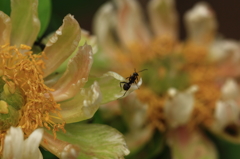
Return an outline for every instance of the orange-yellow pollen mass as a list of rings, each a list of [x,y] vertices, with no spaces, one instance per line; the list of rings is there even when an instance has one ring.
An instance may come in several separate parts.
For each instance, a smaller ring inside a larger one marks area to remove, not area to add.
[[[0,48],[0,80],[4,83],[3,88],[3,92],[6,98],[0,100],[6,100],[6,102],[14,107],[13,109],[19,111],[20,116],[16,125],[8,125],[11,126],[17,126],[21,127],[23,131],[25,136],[27,136],[33,132],[36,128],[41,127],[45,127],[48,129],[52,129],[55,133],[59,128],[64,130],[64,122],[57,124],[52,121],[51,113],[57,114],[57,118],[61,118],[59,113],[60,105],[55,102],[53,97],[51,93],[52,89],[48,87],[44,84],[43,75],[44,62],[41,59],[43,55],[37,54],[33,54],[30,47],[25,45],[21,45],[20,47],[6,45],[2,45]],[[1,144],[0,151],[1,153],[3,143],[3,139],[7,130],[0,130],[0,138]],[[23,98],[23,103],[19,106],[14,106],[15,103],[11,101],[11,98],[14,102],[15,96],[18,93],[15,98],[19,99]]]

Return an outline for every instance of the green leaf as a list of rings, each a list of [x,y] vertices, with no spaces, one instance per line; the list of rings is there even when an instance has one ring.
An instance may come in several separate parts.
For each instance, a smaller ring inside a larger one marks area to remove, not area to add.
[[[38,13],[39,19],[41,23],[41,27],[40,31],[38,35],[39,38],[42,37],[42,36],[47,28],[50,21],[51,15],[51,9],[52,11],[51,4],[51,0],[39,0],[38,3]],[[10,16],[11,10],[10,0],[0,0],[0,10],[4,12],[6,14]]]
[[[223,133],[219,133],[212,131],[206,131],[207,134],[212,140],[215,144],[219,154],[219,159],[239,159],[240,157],[240,147],[239,136],[234,136],[230,137]]]
[[[39,19],[41,23],[41,27],[40,31],[38,35],[38,38],[42,37],[42,36],[47,28],[50,21],[51,15],[51,0],[39,0],[38,9],[38,13]]]
[[[42,154],[44,159],[59,159],[57,157],[48,151],[40,147],[40,150]]]
[[[152,159],[156,157],[159,154],[163,153],[163,151],[165,148],[165,135],[159,132],[160,131],[155,131],[155,132],[151,140],[143,146],[140,150],[135,152],[131,152],[127,157],[126,155],[126,159],[132,159],[134,158],[139,159],[137,158],[146,159]],[[155,159],[162,159],[162,157],[158,157]]]
[[[0,0],[0,10],[2,11],[6,14],[10,16],[10,10],[11,12],[10,5],[10,0]]]

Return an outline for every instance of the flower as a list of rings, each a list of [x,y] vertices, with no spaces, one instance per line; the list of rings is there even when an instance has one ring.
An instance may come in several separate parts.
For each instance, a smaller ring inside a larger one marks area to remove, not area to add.
[[[184,19],[186,25],[187,37],[185,41],[178,40],[178,16],[175,7],[174,0],[152,0],[148,2],[147,9],[149,24],[145,19],[140,6],[136,0],[116,0],[103,5],[96,14],[94,21],[94,31],[98,38],[98,42],[103,51],[111,64],[106,66],[123,73],[129,74],[130,68],[149,69],[142,74],[144,80],[144,84],[139,90],[134,98],[136,107],[148,107],[147,116],[141,126],[144,130],[148,124],[152,126],[168,136],[166,140],[168,144],[173,151],[174,158],[197,158],[190,155],[184,155],[180,154],[185,152],[179,149],[187,149],[189,146],[196,145],[192,150],[194,155],[200,149],[207,153],[201,153],[198,158],[210,156],[216,159],[217,153],[213,143],[207,138],[200,128],[202,126],[212,133],[232,143],[233,139],[239,143],[239,95],[238,85],[235,78],[239,76],[239,45],[237,41],[220,38],[217,35],[217,24],[214,12],[207,3],[198,3],[190,10],[185,14]],[[134,145],[139,147],[138,152],[147,142],[147,140],[140,145]],[[176,136],[179,131],[183,132],[183,137]],[[118,58],[118,63],[114,65],[111,61],[116,61]],[[124,119],[126,114],[125,109],[122,113]],[[181,146],[182,137],[186,138]],[[142,141],[140,136],[136,141]],[[199,148],[197,142],[202,142]],[[131,123],[131,118],[126,122]],[[124,107],[120,102],[119,106]]]
[[[91,38],[86,32],[82,31],[77,21],[70,14],[64,17],[62,26],[48,38],[45,48],[40,52],[35,51],[32,47],[37,37],[40,28],[40,24],[37,13],[38,0],[11,0],[11,17],[0,11],[0,85],[1,94],[0,105],[0,155],[11,157],[20,153],[26,155],[28,151],[32,151],[29,147],[28,143],[34,142],[35,134],[40,131],[38,128],[44,128],[44,133],[42,132],[35,139],[39,142],[34,143],[33,151],[36,152],[39,144],[60,158],[114,158],[121,158],[129,153],[128,149],[121,133],[108,126],[92,124],[75,123],[83,120],[91,118],[97,110],[100,104],[115,100],[123,96],[125,91],[119,91],[119,83],[126,79],[114,72],[108,72],[99,77],[89,76],[90,71],[93,61],[93,52],[91,46],[85,42],[92,43]],[[22,152],[15,151],[8,143],[14,144],[14,146],[22,147]],[[137,83],[125,96],[135,89],[142,83]],[[19,139],[12,137],[13,134],[21,135]],[[81,31],[85,37],[84,43],[81,39]],[[26,139],[23,143],[22,135]]]

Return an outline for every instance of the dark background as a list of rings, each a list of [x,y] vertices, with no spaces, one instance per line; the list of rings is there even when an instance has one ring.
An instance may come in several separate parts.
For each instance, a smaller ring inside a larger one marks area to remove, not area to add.
[[[65,0],[52,0],[52,8],[53,8],[52,12],[51,27],[48,28],[48,31],[52,31],[57,29],[61,24],[63,17],[69,13],[73,14],[79,22],[81,27],[87,30],[91,31],[92,25],[92,20],[95,13],[100,6],[108,0],[73,0],[69,1]],[[218,31],[226,38],[233,38],[239,41],[240,37],[240,0],[209,0],[207,1],[215,12],[219,24]],[[182,19],[183,15],[186,11],[190,9],[198,2],[201,0],[176,0],[176,7],[180,17],[180,37],[183,39],[185,36],[185,32]],[[139,1],[144,9],[149,0],[139,0]]]

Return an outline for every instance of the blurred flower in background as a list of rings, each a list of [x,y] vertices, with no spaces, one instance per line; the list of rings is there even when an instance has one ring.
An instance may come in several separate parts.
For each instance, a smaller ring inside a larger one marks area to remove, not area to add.
[[[93,54],[96,53],[96,48],[92,49],[87,43],[92,43],[93,38],[80,28],[78,23],[70,13],[64,17],[62,26],[48,37],[36,41],[37,37],[41,37],[44,31],[40,31],[40,23],[43,21],[38,19],[38,0],[11,0],[11,14],[9,16],[0,10],[0,54],[1,58],[0,63],[0,88],[1,92],[0,107],[0,158],[43,158],[39,150],[39,144],[47,150],[60,158],[102,158],[107,159],[118,158],[122,158],[129,153],[128,149],[121,133],[109,126],[97,124],[78,123],[78,122],[91,118],[97,110],[101,104],[116,100],[124,95],[125,91],[119,91],[119,83],[126,79],[114,72],[108,72],[98,77],[89,74],[93,61]],[[50,8],[50,1],[41,1],[41,3],[45,3],[41,11]],[[126,96],[141,85],[141,81],[131,87]],[[46,14],[42,24],[45,29],[47,24],[46,20],[49,12],[43,12],[43,14]]]
[[[163,158],[168,149],[164,148],[165,144],[169,147],[172,158],[182,158],[186,159],[197,158],[236,158],[240,156],[239,152],[237,151],[240,147],[239,118],[239,90],[238,86],[240,54],[240,47],[239,42],[235,40],[225,39],[218,35],[216,17],[213,11],[207,3],[202,2],[198,3],[184,15],[184,20],[187,33],[187,37],[185,41],[181,41],[178,37],[178,15],[175,8],[175,2],[172,0],[150,0],[146,8],[149,19],[145,19],[144,13],[136,0],[116,0],[108,2],[102,6],[96,14],[94,22],[94,31],[97,37],[101,53],[95,56],[97,61],[93,68],[98,71],[110,68],[127,76],[133,72],[135,67],[137,70],[148,69],[147,71],[140,73],[144,80],[143,86],[134,94],[130,95],[124,99],[101,106],[101,111],[100,116],[104,123],[111,121],[109,124],[114,125],[125,134],[125,138],[131,152],[129,158]],[[223,146],[225,151],[220,151]]]

